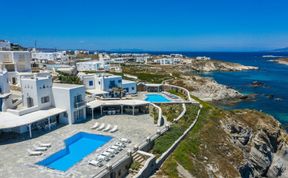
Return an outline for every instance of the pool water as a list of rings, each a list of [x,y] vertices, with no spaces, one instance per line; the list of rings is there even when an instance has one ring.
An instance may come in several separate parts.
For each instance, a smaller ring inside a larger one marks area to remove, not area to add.
[[[171,100],[170,100],[161,94],[146,94],[145,102],[146,101],[148,101],[154,103],[160,103],[171,102]]]
[[[55,169],[61,171],[66,171],[74,165],[79,162],[85,157],[90,154],[97,149],[101,147],[112,139],[112,137],[108,136],[99,135],[86,133],[84,132],[80,132],[64,140],[65,146],[65,148],[53,154],[47,158],[37,163],[36,164],[48,167],[48,168]]]

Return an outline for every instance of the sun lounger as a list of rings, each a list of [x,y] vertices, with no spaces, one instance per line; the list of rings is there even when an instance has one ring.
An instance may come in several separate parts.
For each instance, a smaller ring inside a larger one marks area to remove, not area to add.
[[[109,123],[103,131],[106,132],[107,132],[111,129],[111,125]]]
[[[46,148],[51,147],[51,143],[46,143],[38,142],[38,145],[41,147],[48,147]]]
[[[99,131],[104,129],[105,127],[105,123],[102,123],[97,130]]]
[[[110,153],[106,151],[101,154],[102,155],[103,155],[107,157],[112,157],[110,158],[114,157],[114,154]]]
[[[131,143],[131,141],[129,139],[125,138],[121,138],[120,141],[124,143]]]
[[[119,126],[115,125],[114,126],[110,131],[110,133],[114,133],[114,132],[118,131],[118,127]]]
[[[91,160],[90,162],[89,160],[89,164],[95,166],[100,167],[104,166],[103,165],[102,161],[96,160]]]
[[[33,145],[34,150],[37,151],[46,151],[47,149],[47,147],[44,147]]]
[[[115,145],[120,147],[125,148],[126,147],[123,143],[119,142],[115,143]]]
[[[98,155],[96,158],[96,160],[101,161],[105,161],[103,160],[108,161],[111,160],[109,159],[111,158],[103,155]]]
[[[96,122],[91,128],[91,129],[95,129],[99,127],[100,123]]]
[[[114,145],[109,148],[111,148],[119,151],[123,150],[123,148],[119,146]]]
[[[109,147],[106,151],[113,154],[118,154],[119,152],[120,151],[110,148]]]
[[[42,155],[42,152],[40,151],[35,151],[28,149],[27,150],[30,156],[37,156]]]

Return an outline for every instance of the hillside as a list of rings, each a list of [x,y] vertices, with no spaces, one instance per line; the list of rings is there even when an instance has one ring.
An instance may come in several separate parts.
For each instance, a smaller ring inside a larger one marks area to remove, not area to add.
[[[283,177],[288,177],[287,146],[287,135],[278,122],[270,116],[256,111],[247,110],[227,111],[221,110],[203,102],[204,109],[196,126],[176,149],[156,174],[156,177],[197,177],[201,178],[210,177]]]

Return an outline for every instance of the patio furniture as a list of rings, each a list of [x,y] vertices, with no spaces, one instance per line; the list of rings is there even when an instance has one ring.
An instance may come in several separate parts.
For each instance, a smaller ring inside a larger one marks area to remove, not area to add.
[[[109,123],[103,131],[106,132],[107,132],[111,129],[111,125]]]
[[[131,143],[131,141],[129,139],[125,138],[120,138],[120,141],[124,143]]]
[[[47,148],[52,146],[52,144],[50,143],[46,143],[38,142],[38,145],[41,147],[47,147]]]
[[[102,123],[97,130],[99,131],[104,129],[105,127],[105,123]]]
[[[96,122],[91,128],[91,129],[95,129],[99,127],[100,125],[100,123]]]
[[[115,125],[114,126],[110,131],[110,133],[114,133],[114,132],[118,131],[118,127],[119,126]]]
[[[29,154],[29,156],[37,156],[42,155],[42,152],[40,151],[35,151],[28,149],[27,150]]]
[[[44,147],[33,145],[34,151],[46,151],[47,149],[47,147]]]
[[[115,150],[122,151],[123,149],[123,148],[119,146],[113,145],[114,146],[110,146],[110,148]]]
[[[97,167],[102,167],[103,165],[102,161],[96,160],[91,160],[90,159],[89,164]]]

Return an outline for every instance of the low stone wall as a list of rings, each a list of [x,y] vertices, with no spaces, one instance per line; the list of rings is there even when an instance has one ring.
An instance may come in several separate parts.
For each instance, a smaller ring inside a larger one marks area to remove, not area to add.
[[[164,121],[162,115],[162,109],[160,107],[153,103],[150,103],[151,106],[155,107],[158,111],[158,117],[157,124],[159,127],[163,125]]]
[[[176,148],[179,144],[186,136],[191,130],[195,125],[198,120],[200,114],[202,109],[202,105],[199,105],[200,109],[199,109],[195,119],[193,122],[185,132],[177,139],[169,149],[165,152],[156,160],[157,168],[160,168],[163,163],[168,157]]]
[[[165,91],[174,90],[178,91],[176,92],[181,92],[183,94],[187,96],[187,100],[191,102],[193,101],[190,95],[190,92],[185,88],[174,85],[167,84],[163,84],[164,88]]]
[[[186,110],[186,106],[183,102],[182,106],[183,110],[179,116],[172,121],[176,122],[179,121],[184,115],[185,114],[187,109]]]

